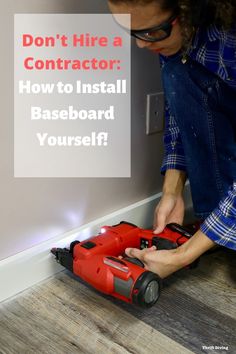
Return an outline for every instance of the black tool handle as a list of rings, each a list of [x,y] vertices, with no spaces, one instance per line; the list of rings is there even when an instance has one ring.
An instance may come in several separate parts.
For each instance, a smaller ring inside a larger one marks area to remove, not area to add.
[[[193,233],[191,233],[183,227],[180,225],[176,223],[169,223],[171,224],[167,224],[166,227],[175,232],[177,232],[184,236],[188,238],[191,238],[193,235]]]

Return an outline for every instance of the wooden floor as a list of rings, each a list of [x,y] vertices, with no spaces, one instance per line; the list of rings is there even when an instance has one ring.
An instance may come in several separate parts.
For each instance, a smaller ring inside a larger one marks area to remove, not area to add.
[[[236,253],[222,249],[215,253],[202,257],[199,267],[194,270],[183,270],[170,277],[166,281],[160,298],[157,304],[150,309],[144,310],[104,296],[83,284],[67,271],[63,272],[39,285],[0,305],[0,354],[36,354],[41,353],[60,354],[89,353],[93,354],[120,353],[148,354],[155,353],[185,354],[190,353],[236,353]],[[224,346],[229,350],[217,349]],[[203,346],[212,347],[203,350]]]

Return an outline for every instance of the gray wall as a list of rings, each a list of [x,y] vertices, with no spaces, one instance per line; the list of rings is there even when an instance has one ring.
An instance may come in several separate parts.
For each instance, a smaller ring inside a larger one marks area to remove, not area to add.
[[[12,0],[6,1],[0,0],[1,19],[0,23],[1,55],[1,76],[0,95],[1,99],[0,158],[0,213],[1,217],[0,250],[0,259],[8,257],[43,241],[140,200],[160,191],[162,182],[159,171],[162,155],[162,134],[145,135],[145,110],[146,94],[160,90],[160,84],[158,62],[156,55],[140,50],[133,45],[132,52],[132,178],[96,179],[63,178],[51,179],[14,179],[13,174],[13,81],[14,77],[13,68],[13,13],[107,13],[106,0]]]

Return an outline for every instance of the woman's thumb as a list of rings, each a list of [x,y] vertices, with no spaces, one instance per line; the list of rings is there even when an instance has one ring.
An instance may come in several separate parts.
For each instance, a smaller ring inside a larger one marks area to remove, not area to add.
[[[158,213],[156,221],[156,226],[154,230],[155,235],[156,234],[161,233],[164,229],[166,225],[166,215],[161,213]]]

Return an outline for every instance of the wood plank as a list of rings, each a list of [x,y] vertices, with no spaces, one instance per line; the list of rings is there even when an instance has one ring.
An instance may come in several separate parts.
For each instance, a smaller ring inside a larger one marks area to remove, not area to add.
[[[236,261],[235,252],[226,249],[222,249],[215,253],[201,257],[199,265],[195,270],[183,270],[170,277],[166,283],[170,287],[173,289],[179,290],[205,304],[213,309],[218,309],[216,310],[236,320]]]
[[[60,272],[58,276],[18,297],[1,305],[0,330],[0,347],[3,354],[44,353],[62,354],[69,353],[115,353],[119,354],[130,353],[153,353],[153,348],[159,353],[171,353],[188,354],[190,351],[130,314],[82,284],[66,274]]]
[[[69,272],[64,272],[15,298],[0,305],[0,354],[6,354],[47,353],[51,354],[80,353],[124,353],[147,354],[151,353],[170,354],[176,353],[185,354],[192,352],[196,353],[236,353],[236,310],[235,269],[236,265],[235,252],[223,250],[201,258],[200,266],[194,270],[183,270],[165,280],[165,286],[157,304],[150,309],[145,310],[102,295],[82,282]],[[228,351],[212,350],[202,350],[203,345],[209,346],[220,345],[230,346]]]
[[[235,270],[235,253],[224,250],[203,257],[199,266],[193,270],[182,270],[164,281],[164,288],[157,304],[149,312],[141,310],[139,312],[123,303],[120,302],[120,306],[135,316],[164,334],[170,337],[196,353],[202,353],[202,345],[228,345],[230,349],[228,353],[236,353],[236,294],[234,278],[232,275]],[[219,350],[210,350],[210,353],[219,353]]]
[[[138,312],[124,304],[120,304],[122,308],[126,308],[127,311],[134,315],[139,319],[150,325],[157,330],[173,339],[177,342],[187,347],[195,353],[202,353],[202,345],[226,345],[230,347],[230,353],[236,353],[236,340],[235,335],[236,321],[228,317],[221,314],[217,311],[192,298],[184,293],[174,289],[168,288],[163,293],[157,305],[153,307],[151,313],[146,312],[142,310]],[[219,351],[212,350],[211,353],[219,353]]]

